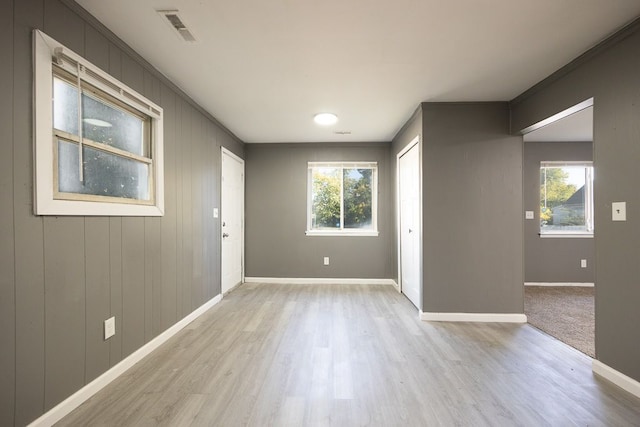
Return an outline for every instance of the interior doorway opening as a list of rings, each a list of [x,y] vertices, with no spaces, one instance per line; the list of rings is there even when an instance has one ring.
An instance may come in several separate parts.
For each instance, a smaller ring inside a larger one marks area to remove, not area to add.
[[[595,245],[593,219],[593,182],[595,175],[593,164],[593,99],[589,99],[524,130],[523,192],[525,222],[524,233],[525,271],[524,310],[529,323],[541,330],[590,356],[595,358]]]

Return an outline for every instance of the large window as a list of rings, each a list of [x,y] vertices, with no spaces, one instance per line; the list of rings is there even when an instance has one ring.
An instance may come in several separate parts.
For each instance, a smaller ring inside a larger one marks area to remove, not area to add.
[[[593,236],[593,167],[591,162],[542,162],[540,170],[540,232],[542,236]]]
[[[34,33],[35,53],[35,107],[36,129],[35,141],[36,161],[35,212],[40,215],[140,215],[151,216],[163,214],[162,109],[36,29]]]
[[[331,162],[327,163],[311,162],[308,165],[308,192],[307,235],[358,235],[377,236],[377,162]]]

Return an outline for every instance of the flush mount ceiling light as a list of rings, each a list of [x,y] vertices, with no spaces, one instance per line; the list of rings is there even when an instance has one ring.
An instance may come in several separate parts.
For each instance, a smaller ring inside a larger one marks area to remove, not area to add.
[[[314,119],[315,123],[320,125],[327,126],[335,124],[338,120],[338,118],[335,114],[331,113],[319,113],[314,116]]]
[[[106,121],[100,120],[101,119],[88,118],[84,118],[83,121],[88,124],[99,127],[112,127],[112,124]]]

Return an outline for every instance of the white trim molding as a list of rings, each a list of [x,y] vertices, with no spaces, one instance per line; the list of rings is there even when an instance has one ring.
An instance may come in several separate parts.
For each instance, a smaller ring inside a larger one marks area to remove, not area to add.
[[[163,344],[185,327],[203,314],[222,300],[222,295],[218,295],[201,306],[156,337],[94,380],[57,405],[53,408],[31,423],[29,427],[52,426],[121,375]]]
[[[640,398],[640,382],[618,371],[599,361],[594,359],[592,363],[592,370],[594,374],[612,383],[639,398]]]
[[[595,285],[594,283],[584,282],[525,282],[523,286],[530,286],[553,287],[594,287]]]
[[[448,322],[460,322],[507,323],[527,323],[527,318],[525,314],[517,313],[446,313],[420,312],[420,320],[425,321]]]
[[[352,284],[375,285],[390,285],[397,288],[398,286],[394,279],[376,279],[354,278],[285,278],[263,277],[245,277],[245,283],[277,284],[299,284],[303,285],[312,284],[327,284],[331,285],[336,284]]]

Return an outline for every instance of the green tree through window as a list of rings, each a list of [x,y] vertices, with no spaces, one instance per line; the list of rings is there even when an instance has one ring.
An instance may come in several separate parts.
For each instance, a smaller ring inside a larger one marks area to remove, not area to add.
[[[359,164],[350,165],[345,163],[333,164],[321,164],[315,165],[309,164],[311,184],[310,214],[309,230],[328,230],[340,231],[349,230],[375,230],[374,218],[375,206],[374,192],[376,168],[375,163]]]

